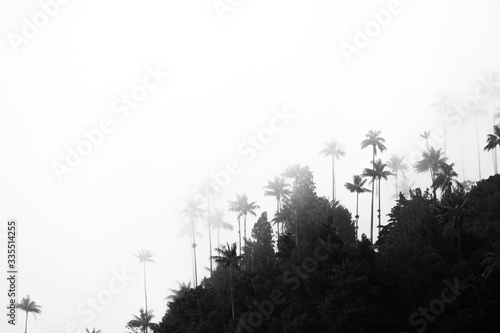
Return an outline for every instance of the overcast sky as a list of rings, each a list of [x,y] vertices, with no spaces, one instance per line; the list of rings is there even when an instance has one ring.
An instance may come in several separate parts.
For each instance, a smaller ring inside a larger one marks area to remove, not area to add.
[[[145,248],[156,254],[154,263],[147,265],[149,304],[159,322],[166,310],[165,298],[178,282],[192,280],[190,239],[178,235],[182,223],[181,208],[201,183],[229,167],[236,174],[229,177],[215,206],[225,209],[236,193],[245,193],[272,217],[275,209],[275,198],[265,197],[261,187],[291,164],[309,165],[314,174],[318,195],[331,197],[331,161],[318,153],[332,137],[343,144],[347,155],[337,163],[337,197],[353,213],[356,199],[342,185],[371,164],[371,150],[360,150],[360,143],[369,129],[380,130],[389,150],[380,156],[385,162],[392,153],[415,157],[422,148],[418,134],[431,129],[437,149],[442,147],[440,117],[430,105],[437,100],[437,93],[446,91],[459,101],[475,95],[480,79],[499,69],[500,2],[492,0],[459,1],[334,1],[252,0],[230,1],[182,1],[95,1],[3,0],[0,4],[0,208],[2,253],[5,249],[6,220],[18,219],[18,301],[28,294],[43,307],[37,321],[29,319],[29,332],[72,332],[72,325],[100,329],[104,332],[124,332],[127,321],[144,306],[142,267],[133,255]],[[478,180],[476,136],[472,118],[447,129],[447,153],[461,179]],[[198,244],[199,281],[208,271],[208,234],[201,220],[198,229],[203,235]],[[360,197],[360,231],[369,234],[369,194]],[[393,207],[393,179],[382,185],[383,216]],[[481,151],[482,177],[493,174],[492,155]],[[481,148],[492,121],[490,117],[478,119]],[[415,186],[429,186],[429,175],[407,174]],[[90,310],[89,299],[113,295],[96,311]],[[18,313],[19,326],[14,328],[2,321],[8,332],[23,332],[23,313]],[[238,233],[225,231],[221,235],[222,241],[235,242]],[[2,304],[6,304],[7,281],[1,279]],[[236,215],[226,212],[225,221],[236,224]],[[459,146],[458,128],[462,132],[463,158]],[[74,157],[79,148],[86,156]],[[256,218],[249,219],[249,231]]]

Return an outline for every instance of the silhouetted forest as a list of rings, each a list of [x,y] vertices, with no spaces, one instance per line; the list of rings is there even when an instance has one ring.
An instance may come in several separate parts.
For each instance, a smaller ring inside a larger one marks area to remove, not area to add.
[[[436,197],[436,191],[415,189],[405,196],[401,193],[389,215],[389,223],[381,227],[378,239],[374,244],[363,234],[358,241],[355,220],[350,212],[339,203],[317,195],[312,172],[306,167],[295,166],[287,171],[294,184],[278,201],[276,218],[272,220],[263,212],[239,250],[238,243],[222,245],[213,252],[214,265],[213,273],[194,288],[182,283],[167,303],[167,311],[158,323],[148,323],[154,332],[361,332],[498,332],[500,323],[500,174],[480,181],[473,187],[453,186],[453,178],[442,179],[440,197]],[[272,223],[277,225],[279,237],[273,237]]]

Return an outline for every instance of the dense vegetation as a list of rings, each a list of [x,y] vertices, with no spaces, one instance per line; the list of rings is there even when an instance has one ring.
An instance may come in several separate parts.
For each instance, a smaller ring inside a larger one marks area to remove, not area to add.
[[[469,190],[459,186],[452,186],[452,179],[444,180],[440,199],[434,196],[435,191],[415,189],[406,196],[401,194],[391,211],[389,223],[381,228],[378,241],[374,244],[364,235],[357,241],[355,224],[350,212],[342,205],[317,196],[313,176],[308,168],[296,166],[293,178],[293,187],[283,199],[275,220],[271,221],[265,212],[258,218],[248,239],[244,239],[239,256],[237,244],[227,244],[218,248],[214,256],[216,265],[212,275],[193,288],[184,284],[167,305],[168,309],[159,323],[149,325],[154,332],[402,332],[497,332],[500,325],[500,207],[500,174],[479,182]],[[271,223],[276,221],[281,231],[276,245]]]

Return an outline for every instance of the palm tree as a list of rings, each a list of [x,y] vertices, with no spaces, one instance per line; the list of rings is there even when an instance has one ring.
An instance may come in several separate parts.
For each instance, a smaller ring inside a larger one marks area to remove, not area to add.
[[[461,236],[462,224],[463,218],[469,215],[470,213],[467,206],[469,200],[461,187],[455,191],[449,193],[442,198],[441,203],[438,207],[441,211],[437,216],[440,224],[453,223],[453,227],[455,228],[457,233],[458,248],[460,259],[462,256],[462,251]]]
[[[299,175],[302,168],[299,163],[294,165],[291,165],[287,167],[287,169],[281,175],[287,178],[297,179]]]
[[[94,327],[92,331],[93,332],[90,332],[88,328],[86,328],[86,332],[89,333],[100,333],[102,331],[100,330],[96,330]]]
[[[243,215],[244,219],[244,239],[246,239],[246,225],[247,215],[250,214],[256,217],[256,214],[254,210],[260,208],[259,206],[255,204],[255,201],[249,203],[248,198],[246,194],[240,195],[236,194],[236,201],[229,202],[230,206],[229,210],[238,213],[239,234],[240,246],[240,255],[241,253],[241,236],[240,219]]]
[[[36,304],[36,302],[31,300],[29,295],[27,295],[27,297],[22,299],[20,303],[16,303],[15,307],[21,309],[26,312],[25,329],[25,333],[27,333],[27,329],[28,315],[30,313],[32,313],[36,320],[36,314],[40,314],[42,306]]]
[[[202,235],[199,231],[193,230],[192,224],[190,223],[183,223],[178,235],[181,236],[186,236],[188,237],[190,241],[191,247],[193,250],[192,258],[193,280],[194,282],[197,271],[195,263],[195,256],[196,258],[195,247],[197,246],[196,241],[196,237],[201,237]]]
[[[440,99],[436,102],[429,105],[432,106],[436,108],[436,112],[442,114],[443,120],[443,131],[444,131],[443,135],[444,141],[444,156],[446,159],[446,118],[447,114],[451,107],[451,105],[449,99],[450,94],[448,93],[440,93],[438,94],[439,98]]]
[[[183,283],[185,282],[180,283],[178,280],[177,282],[179,289],[175,290],[176,289],[169,289],[172,293],[172,295],[170,295],[167,297],[165,298],[174,301],[179,298],[182,298],[191,288],[191,282],[190,282],[187,284]]]
[[[144,263],[143,268],[144,266],[144,282],[145,300],[145,304],[146,312],[148,311],[147,298],[146,278],[146,263],[149,262],[153,262],[155,261],[151,258],[155,255],[150,251],[148,250],[140,250],[137,255],[134,255],[139,259],[139,263]]]
[[[497,111],[496,103],[496,99],[500,94],[500,87],[498,83],[498,74],[500,74],[496,71],[489,74],[484,80],[485,80],[484,84],[487,86],[490,91],[490,96],[492,112],[492,125],[495,126],[496,118],[500,116],[500,115]],[[496,174],[498,173],[497,156],[497,150],[493,148],[492,152],[493,160],[494,173]]]
[[[409,180],[404,173],[403,175],[403,179],[400,183],[400,193],[401,193],[405,196],[409,195],[409,193],[410,189],[414,188],[415,182],[416,181],[409,181]],[[392,197],[397,200],[399,197],[399,195]]]
[[[338,160],[345,155],[344,151],[337,142],[332,139],[330,142],[326,142],[325,145],[326,146],[320,153],[324,154],[325,156],[326,157],[331,156],[332,160],[332,201],[335,202],[335,192],[336,194],[335,187],[335,158]]]
[[[444,162],[440,164],[438,170],[435,175],[435,179],[432,185],[433,190],[438,188],[443,192],[454,190],[456,186],[457,187],[463,187],[462,184],[455,179],[453,179],[459,175],[453,170],[454,163],[448,164]]]
[[[424,133],[419,135],[421,136],[420,137],[424,138],[426,142],[427,151],[429,151],[429,146],[428,142],[430,137],[431,132],[429,131],[424,131]]]
[[[435,182],[435,175],[438,171],[441,164],[445,163],[446,159],[447,158],[443,157],[442,158],[441,149],[435,150],[434,147],[430,147],[430,148],[427,152],[425,151],[422,152],[422,159],[416,162],[413,166],[417,173],[421,173],[429,171],[431,176],[431,185]],[[436,199],[435,189],[433,189],[434,199]]]
[[[398,195],[398,173],[401,172],[404,176],[404,171],[408,171],[408,166],[404,161],[404,157],[394,154],[393,154],[387,163],[387,165],[395,176],[396,186],[396,199]]]
[[[483,273],[482,274],[482,278],[486,280],[497,270],[500,268],[500,243],[497,243],[493,245],[494,249],[494,252],[490,252],[486,254],[487,256],[481,264],[487,266]]]
[[[227,229],[232,231],[234,227],[230,224],[224,221],[224,211],[220,209],[216,209],[214,213],[211,214],[210,220],[212,224],[212,227],[217,229],[217,244],[221,245],[220,244],[220,229]]]
[[[281,207],[281,200],[284,198],[288,198],[291,193],[290,188],[288,190],[289,184],[285,183],[283,178],[276,175],[273,181],[268,181],[268,184],[264,187],[265,191],[265,196],[272,196],[276,197],[277,204],[277,208],[276,215],[280,213]],[[277,236],[279,239],[279,223],[277,220]]]
[[[362,177],[358,175],[354,175],[356,176],[353,176],[353,183],[345,183],[345,187],[352,193],[356,192],[356,217],[355,215],[356,221],[356,240],[358,237],[358,222],[359,216],[358,211],[359,195],[360,193],[371,192],[369,189],[363,187],[366,182],[366,179],[362,179]]]
[[[210,258],[212,257],[212,249],[211,228],[211,222],[210,203],[210,199],[214,197],[217,193],[215,189],[214,184],[211,182],[207,182],[202,185],[200,192],[206,199],[207,201],[207,222],[209,234],[209,248]],[[212,267],[212,259],[210,259],[210,275],[212,275],[213,270]]]
[[[380,137],[381,131],[376,131],[371,130],[364,136],[366,137],[361,143],[361,150],[369,146],[372,146],[372,166],[375,167],[375,155],[377,155],[377,149],[381,152],[387,149],[384,144],[385,140],[384,138]],[[372,187],[371,194],[372,192],[371,207],[371,220],[370,225],[371,236],[371,241],[373,244],[373,219],[374,197],[374,182],[372,182]],[[371,170],[374,171],[374,169]]]
[[[474,105],[466,105],[466,107],[471,114],[473,114],[474,118],[475,125],[476,141],[477,150],[478,166],[478,171],[479,177],[478,181],[482,179],[481,172],[480,143],[479,141],[478,122],[478,118],[487,115],[487,114],[486,110],[480,107],[474,103]]]
[[[487,137],[487,144],[484,148],[485,151],[488,151],[493,150],[495,153],[497,145],[498,146],[500,146],[500,126],[498,125],[493,126],[494,132],[493,134],[488,134]],[[494,162],[496,165],[496,157],[494,156],[495,159]],[[495,167],[495,173],[497,173],[497,169]]]
[[[152,326],[151,321],[154,316],[151,311],[145,311],[141,307],[140,311],[140,315],[139,316],[135,315],[133,315],[133,319],[128,322],[128,326],[132,327],[133,328],[140,328],[141,332],[147,332],[148,328]]]
[[[222,246],[222,248],[215,248],[219,255],[213,257],[214,261],[224,267],[229,267],[230,287],[231,306],[232,312],[232,318],[235,319],[234,300],[232,275],[233,275],[232,271],[233,267],[239,270],[240,269],[238,263],[242,259],[241,255],[237,255],[236,247],[236,243],[234,243],[230,246],[228,242],[226,246]]]
[[[372,169],[365,168],[363,172],[363,176],[371,178],[373,183],[378,180],[378,218],[378,227],[380,231],[381,225],[381,179],[387,180],[388,175],[389,176],[393,174],[389,171],[384,170],[387,165],[382,163],[381,159],[379,159],[373,163]]]
[[[191,229],[193,254],[194,266],[194,286],[197,287],[197,262],[196,253],[195,222],[199,217],[203,216],[204,211],[200,208],[201,202],[199,199],[191,198],[188,202],[186,206],[183,211],[184,215],[189,218],[190,218],[191,222]]]

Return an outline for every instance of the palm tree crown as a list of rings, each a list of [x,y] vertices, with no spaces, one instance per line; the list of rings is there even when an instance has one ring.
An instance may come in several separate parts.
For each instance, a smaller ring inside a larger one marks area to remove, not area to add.
[[[25,333],[27,333],[27,327],[28,313],[32,313],[36,320],[36,314],[40,314],[42,306],[36,304],[36,302],[31,300],[29,295],[27,295],[27,297],[22,299],[21,302],[16,304],[15,307],[24,310],[26,313],[25,329]]]
[[[292,191],[287,187],[291,186],[285,182],[284,178],[276,175],[273,181],[268,181],[268,184],[264,187],[265,191],[265,196],[272,196],[276,197],[277,205],[276,215],[280,213],[281,207],[281,203],[282,199],[288,199]],[[277,222],[277,234],[279,238],[279,222]]]
[[[325,147],[320,153],[324,154],[326,157],[331,156],[332,158],[332,201],[335,202],[335,173],[334,164],[335,158],[338,160],[345,155],[345,151],[341,148],[338,142],[337,142],[332,139],[330,142],[325,142]]]

